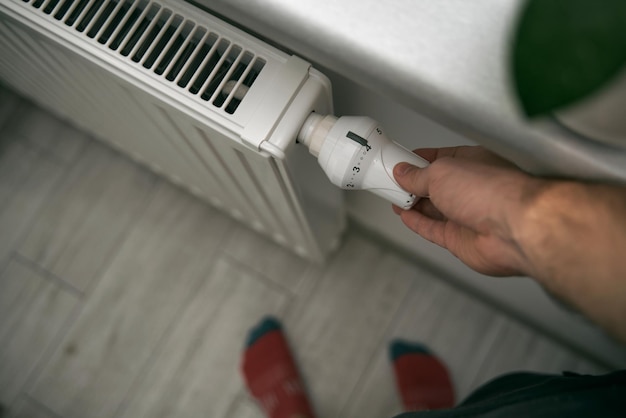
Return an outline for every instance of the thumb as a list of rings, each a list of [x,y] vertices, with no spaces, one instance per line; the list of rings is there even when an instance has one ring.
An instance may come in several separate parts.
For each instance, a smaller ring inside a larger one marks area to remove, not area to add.
[[[421,168],[405,162],[401,162],[395,166],[393,172],[396,182],[405,190],[419,197],[424,197],[429,196],[428,183],[428,168]]]

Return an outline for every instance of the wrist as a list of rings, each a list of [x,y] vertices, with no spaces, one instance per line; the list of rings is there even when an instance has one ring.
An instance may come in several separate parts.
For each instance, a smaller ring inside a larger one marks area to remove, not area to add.
[[[541,225],[544,221],[547,213],[553,204],[548,202],[554,186],[554,182],[525,174],[521,174],[516,189],[516,195],[510,200],[510,204],[505,213],[505,222],[507,234],[512,245],[516,249],[518,256],[517,270],[523,275],[534,277],[536,268],[532,250],[537,247],[545,239],[544,235],[547,231]]]
[[[548,266],[554,259],[554,253],[564,249],[566,242],[576,226],[585,227],[586,221],[582,219],[574,219],[572,217],[580,218],[582,214],[573,212],[575,197],[580,192],[575,189],[579,186],[575,183],[538,179],[534,179],[526,192],[526,199],[522,199],[517,220],[512,227],[514,240],[523,255],[524,261],[523,270],[525,274],[541,281],[546,280]]]

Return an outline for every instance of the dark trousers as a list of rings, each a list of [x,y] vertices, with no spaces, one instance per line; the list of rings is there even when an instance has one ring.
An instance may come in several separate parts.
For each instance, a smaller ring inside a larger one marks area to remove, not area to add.
[[[404,413],[395,418],[446,418],[459,417],[515,418],[608,417],[626,418],[626,370],[599,376],[588,376],[565,372],[562,376],[531,373],[513,373],[495,379],[477,389],[463,402],[454,409]]]

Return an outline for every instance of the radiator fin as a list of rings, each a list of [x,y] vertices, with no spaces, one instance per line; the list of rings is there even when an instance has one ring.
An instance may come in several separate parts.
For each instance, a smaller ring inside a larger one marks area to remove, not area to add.
[[[23,0],[44,14],[71,27],[94,42],[107,47],[182,89],[230,115],[234,114],[248,90],[252,86],[265,65],[265,60],[230,40],[162,6],[158,1],[140,0]]]

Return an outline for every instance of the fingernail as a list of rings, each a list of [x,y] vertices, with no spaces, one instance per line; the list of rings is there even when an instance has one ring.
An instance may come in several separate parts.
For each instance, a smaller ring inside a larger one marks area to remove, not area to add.
[[[408,163],[400,163],[395,166],[394,171],[395,175],[399,176],[403,176],[413,169],[412,165]]]

